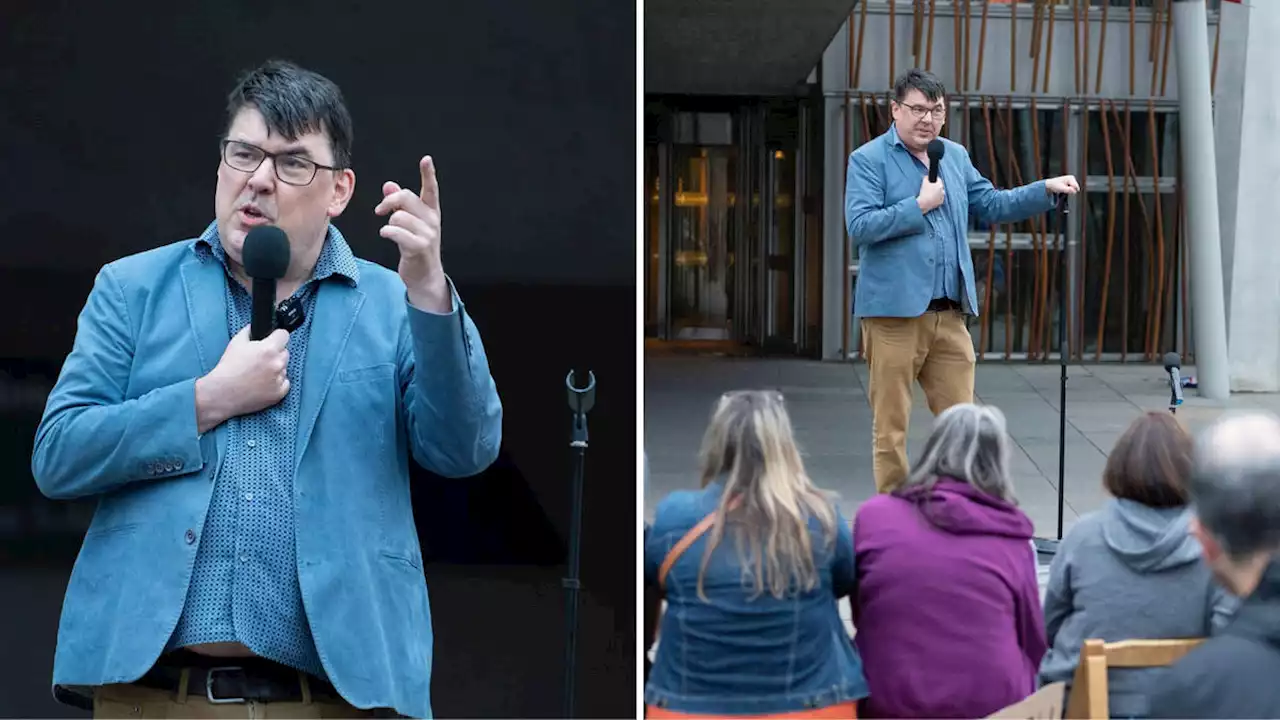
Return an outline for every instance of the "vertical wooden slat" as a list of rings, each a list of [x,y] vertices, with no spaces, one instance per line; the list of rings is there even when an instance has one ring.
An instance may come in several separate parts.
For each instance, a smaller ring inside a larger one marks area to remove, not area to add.
[[[893,87],[896,77],[896,4],[897,0],[889,0],[889,19],[888,23],[889,41],[889,61],[888,65],[889,73],[889,87]]]
[[[959,2],[953,0],[952,6],[953,10],[953,25],[954,79],[953,87],[956,93],[964,93],[963,82],[963,52],[961,19]]]
[[[1132,164],[1128,162],[1129,140],[1131,133],[1131,114],[1126,100],[1124,131],[1122,135],[1122,148],[1126,155],[1124,183],[1123,230],[1122,250],[1123,268],[1121,335],[1121,362],[1126,361],[1128,352],[1129,284],[1131,275],[1130,252],[1130,188],[1132,180]],[[1114,103],[1111,106],[1113,118],[1119,128],[1119,114]]]
[[[1165,97],[1167,89],[1168,71],[1171,46],[1171,40],[1173,33],[1172,24],[1172,10],[1171,5],[1167,6],[1164,40],[1163,54],[1161,64],[1161,72],[1160,95]]]
[[[1056,3],[1047,6],[1046,9],[1048,13],[1048,24],[1047,33],[1048,37],[1046,45],[1045,61],[1042,92],[1049,93],[1049,83],[1053,58],[1054,30],[1056,15]]]
[[[971,47],[971,27],[972,23],[971,0],[964,0],[964,41],[963,39],[964,51],[963,65],[964,69],[964,80],[963,89],[966,94],[966,108],[968,108],[968,100],[967,95],[971,89],[971,60],[972,56]]]
[[[1080,56],[1081,52],[1080,43],[1081,38],[1080,5],[1081,0],[1072,0],[1073,38],[1074,36],[1073,50],[1074,74],[1074,92],[1077,96],[1083,94]]]
[[[1161,21],[1162,15],[1161,0],[1154,0],[1152,8],[1153,15],[1150,28],[1149,41],[1149,61],[1151,65],[1151,72],[1150,95],[1156,95],[1159,68],[1158,55],[1162,30]]]
[[[1098,55],[1096,73],[1095,87],[1094,94],[1101,94],[1101,90],[1103,75],[1106,42],[1110,1],[1103,3],[1102,10],[1099,38]]]
[[[1029,351],[1029,359],[1036,359],[1048,352],[1041,347],[1043,335],[1041,326],[1044,311],[1046,286],[1045,280],[1046,244],[1044,219],[1042,215],[1033,221],[1033,267],[1035,275],[1033,285],[1033,299],[1029,324],[1031,329],[1028,341]],[[1030,100],[1034,170],[1029,174],[1033,176],[1043,176],[1046,172],[1040,151],[1041,139],[1036,98],[1032,96]]]
[[[989,229],[987,261],[986,291],[983,301],[983,307],[981,318],[979,357],[987,351],[987,338],[990,322],[990,310],[992,290],[995,244],[997,225],[993,223]],[[997,161],[995,156],[989,107],[987,96],[982,96],[982,107],[989,159],[990,172],[994,173],[997,167]]]
[[[923,17],[922,10],[924,0],[911,0],[912,4],[912,55],[913,59],[912,66],[917,68],[922,67],[923,63],[921,61],[923,57],[922,48],[922,43]]]
[[[1017,93],[1017,69],[1018,65],[1017,42],[1017,23],[1018,19],[1017,14],[1018,2],[1013,2],[1009,4],[1011,14],[1009,27],[1010,37],[1009,47],[1010,53],[1010,93]]]
[[[1129,88],[1128,95],[1133,97],[1136,93],[1136,0],[1130,0],[1128,20],[1129,18]]]
[[[1162,194],[1159,187],[1160,176],[1158,136],[1159,135],[1154,100],[1148,99],[1149,143],[1152,161],[1152,174],[1154,185],[1155,242],[1156,248],[1151,261],[1155,288],[1155,295],[1150,309],[1152,330],[1150,341],[1152,356],[1157,357],[1161,354],[1160,343],[1161,323],[1164,295],[1165,266],[1166,262],[1164,248],[1164,222],[1162,208]]]
[[[1045,0],[1035,0],[1032,25],[1032,32],[1030,48],[1030,55],[1033,62],[1033,70],[1031,76],[1030,91],[1033,95],[1040,80],[1040,70],[1041,52],[1043,41],[1043,24],[1045,9],[1044,4]]]
[[[1082,20],[1081,38],[1082,42],[1080,50],[1081,64],[1081,85],[1077,92],[1088,95],[1090,72],[1090,60],[1091,4],[1090,0],[1082,0],[1081,22]]]
[[[862,65],[861,63],[863,52],[867,22],[867,2],[859,2],[860,12],[858,26],[858,30],[857,47],[855,55],[852,59],[854,64],[852,76],[852,87],[856,88],[861,87],[860,74]],[[850,12],[850,22],[852,27],[853,12]]]
[[[929,0],[928,20],[925,61],[925,69],[931,71],[934,32],[935,24],[936,0]]]
[[[983,73],[983,65],[985,53],[985,43],[990,2],[983,2],[980,28],[979,47],[977,55],[977,69],[976,80],[974,88],[981,92]]]
[[[1221,32],[1222,22],[1220,10],[1218,21],[1215,27],[1215,35],[1211,74],[1211,95],[1215,92],[1216,86],[1216,79],[1219,61],[1219,51],[1221,39]]]
[[[1013,351],[1012,339],[1013,319],[1012,303],[1013,251],[1013,240],[1014,222],[1004,222],[1006,242],[1004,257],[1005,299],[1005,357],[1009,358]],[[1013,140],[1013,115],[1012,98],[1008,97],[1006,106],[1007,122],[1001,119],[1001,129],[1005,135],[1007,156],[1005,180],[1005,186],[1021,186],[1020,173],[1014,173],[1017,166]],[[988,286],[988,293],[992,289]]]
[[[1114,249],[1116,209],[1115,177],[1107,109],[1108,101],[1100,100],[1099,114],[1104,143],[1104,151],[1108,177],[1108,192],[1106,244],[1096,344],[1095,361],[1100,361],[1104,344],[1106,320],[1112,259]]]
[[[1127,99],[1125,103],[1126,121],[1126,132],[1123,139],[1127,175],[1133,182],[1133,195],[1137,201],[1143,228],[1142,238],[1143,242],[1143,256],[1151,258],[1154,252],[1151,225],[1145,201],[1141,192],[1137,187],[1136,182],[1137,175],[1133,159],[1133,149],[1130,141],[1133,112]],[[1151,294],[1154,290],[1154,284],[1148,282],[1144,308],[1149,310],[1153,304]],[[1150,360],[1150,353],[1149,348],[1143,348],[1144,360]],[[1149,333],[1149,325],[1144,330],[1144,339]],[[1126,222],[1126,233],[1130,230]],[[1128,303],[1126,298],[1126,308]]]

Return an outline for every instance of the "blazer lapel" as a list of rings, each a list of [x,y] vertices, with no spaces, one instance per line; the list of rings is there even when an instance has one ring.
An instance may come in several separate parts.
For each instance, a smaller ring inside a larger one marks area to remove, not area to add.
[[[317,418],[346,346],[355,320],[365,300],[365,294],[357,288],[340,281],[325,281],[320,283],[314,307],[303,380],[298,429],[295,448],[295,470],[308,443]]]
[[[919,189],[920,175],[906,149],[895,144],[891,137],[886,137],[887,151],[894,161],[902,175],[903,180],[908,184],[914,194]]]
[[[221,263],[214,261],[203,262],[194,256],[180,267],[189,320],[198,359],[203,374],[207,374],[217,365],[230,341],[230,336],[226,313],[226,271]],[[213,430],[213,438],[219,465],[226,452],[227,436],[224,423]]]
[[[226,274],[222,265],[215,261],[203,262],[194,256],[181,266],[188,315],[202,372],[207,373],[217,365],[230,340],[228,325],[225,311],[226,295]],[[215,308],[224,308],[221,313]]]

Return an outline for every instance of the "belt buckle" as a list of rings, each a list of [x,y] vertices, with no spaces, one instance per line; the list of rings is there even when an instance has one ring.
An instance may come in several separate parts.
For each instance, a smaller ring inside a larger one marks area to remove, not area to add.
[[[231,698],[215,698],[213,694],[213,683],[215,674],[221,671],[239,671],[243,672],[243,668],[238,666],[223,666],[211,668],[207,671],[206,678],[206,697],[209,703],[214,704],[221,704],[242,703],[246,702],[246,698],[241,697]]]

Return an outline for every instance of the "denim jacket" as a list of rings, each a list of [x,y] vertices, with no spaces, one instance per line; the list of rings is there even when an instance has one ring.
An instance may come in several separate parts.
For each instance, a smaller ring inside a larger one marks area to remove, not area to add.
[[[710,531],[693,543],[674,564],[666,578],[665,596],[667,606],[661,621],[656,658],[645,689],[645,703],[680,712],[738,714],[758,714],[797,711],[857,700],[868,694],[861,662],[841,622],[836,601],[852,591],[855,575],[851,528],[837,508],[837,534],[834,547],[827,545],[816,519],[810,525],[820,583],[816,589],[779,600],[767,592],[754,597],[753,583],[746,585],[734,540],[727,534],[709,561],[703,586],[709,603],[698,597],[697,580]],[[655,584],[666,554],[700,520],[715,509],[724,489],[719,481],[697,491],[676,491],[659,503],[645,542],[645,582]]]

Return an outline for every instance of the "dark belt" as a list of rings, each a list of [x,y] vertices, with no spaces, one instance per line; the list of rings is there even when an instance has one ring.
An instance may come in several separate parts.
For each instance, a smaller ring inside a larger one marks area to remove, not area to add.
[[[960,310],[961,307],[959,303],[948,298],[936,298],[931,300],[927,308],[926,312],[940,312],[950,310]]]
[[[183,669],[189,671],[187,694],[194,696],[204,696],[210,703],[219,704],[251,701],[266,702],[300,702],[305,700],[299,671],[258,658],[218,658],[219,665],[206,667],[163,659],[134,684],[141,686],[177,692],[180,686]],[[307,684],[312,700],[327,701],[343,699],[328,681],[307,674]]]

